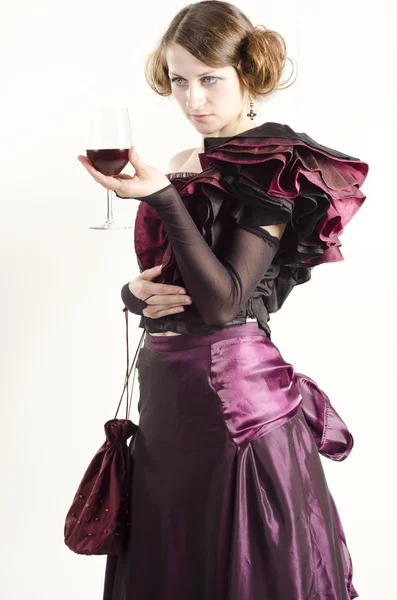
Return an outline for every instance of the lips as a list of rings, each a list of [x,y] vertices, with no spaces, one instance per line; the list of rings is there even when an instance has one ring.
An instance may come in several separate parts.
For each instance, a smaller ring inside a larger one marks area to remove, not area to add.
[[[204,120],[208,118],[213,115],[191,115],[193,119],[197,120],[201,121],[199,120]]]

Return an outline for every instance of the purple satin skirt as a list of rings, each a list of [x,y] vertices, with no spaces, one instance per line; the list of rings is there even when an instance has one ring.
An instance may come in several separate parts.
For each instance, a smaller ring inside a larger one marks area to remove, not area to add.
[[[128,547],[122,555],[107,557],[103,600],[350,600],[358,596],[352,582],[352,564],[341,522],[326,481],[319,453],[338,461],[346,459],[353,445],[352,436],[324,393],[311,378],[294,372],[293,366],[285,361],[277,348],[255,322],[230,326],[210,335],[146,336],[138,357],[139,403],[139,430],[131,446],[134,467],[131,500],[131,520]]]

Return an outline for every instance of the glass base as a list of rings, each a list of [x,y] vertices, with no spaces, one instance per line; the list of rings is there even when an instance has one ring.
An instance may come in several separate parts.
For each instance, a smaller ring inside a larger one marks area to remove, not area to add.
[[[91,226],[89,228],[89,229],[102,230],[126,230],[131,229],[134,225],[130,225],[118,224],[113,221],[107,221],[101,225]]]

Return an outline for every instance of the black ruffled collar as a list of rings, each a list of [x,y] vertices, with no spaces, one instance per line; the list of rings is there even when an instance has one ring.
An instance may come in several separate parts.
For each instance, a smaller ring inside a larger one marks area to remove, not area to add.
[[[343,260],[339,237],[348,223],[363,203],[366,197],[360,189],[368,173],[368,165],[359,159],[318,143],[305,133],[295,132],[289,125],[267,122],[230,137],[208,137],[204,139],[205,151],[198,155],[204,171],[199,173],[183,172],[168,174],[200,231],[210,247],[216,247],[224,229],[233,222],[249,227],[277,223],[288,223],[272,266],[265,275],[248,304],[264,329],[268,314],[278,311],[294,287],[309,280],[313,266]],[[135,249],[141,271],[163,262],[162,283],[181,284],[176,262],[163,224],[155,210],[142,201],[138,208],[135,224]]]
[[[320,144],[303,132],[296,132],[288,125],[275,122],[266,122],[258,126],[237,134],[227,137],[208,137],[204,138],[204,152],[210,152],[215,148],[236,138],[270,138],[294,140],[298,140],[314,148],[336,157],[341,158],[347,158],[355,160],[360,159]]]

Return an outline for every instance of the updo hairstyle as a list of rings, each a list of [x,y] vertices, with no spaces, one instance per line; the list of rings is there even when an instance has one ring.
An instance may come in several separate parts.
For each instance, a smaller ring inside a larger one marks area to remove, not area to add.
[[[165,52],[170,44],[175,43],[180,45],[197,59],[214,69],[229,66],[235,67],[243,84],[252,100],[261,100],[269,97],[282,88],[280,82],[287,58],[285,41],[278,32],[267,29],[262,25],[254,26],[239,8],[230,3],[217,0],[205,0],[186,6],[178,12],[161,38],[156,49],[149,55],[145,63],[145,77],[151,88],[161,96],[170,96],[172,92]]]

